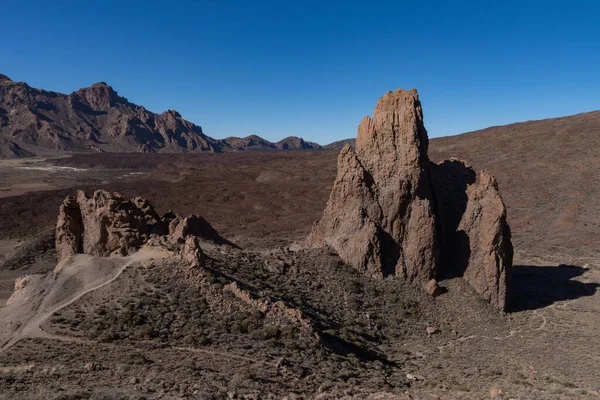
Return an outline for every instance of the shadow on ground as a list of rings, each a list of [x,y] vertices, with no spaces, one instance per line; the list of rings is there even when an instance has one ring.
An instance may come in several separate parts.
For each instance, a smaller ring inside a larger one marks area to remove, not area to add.
[[[592,296],[600,285],[596,283],[584,283],[572,279],[584,274],[588,269],[583,267],[561,264],[553,266],[515,265],[512,270],[512,277],[510,311],[516,311],[533,310],[546,307],[560,301],[573,300],[581,297]]]

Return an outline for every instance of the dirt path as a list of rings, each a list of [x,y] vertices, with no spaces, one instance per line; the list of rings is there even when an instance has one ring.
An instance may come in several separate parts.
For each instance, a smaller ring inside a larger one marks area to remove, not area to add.
[[[88,293],[92,292],[112,283],[132,264],[163,258],[168,254],[162,249],[146,247],[128,257],[103,258],[80,255],[76,256],[60,269],[45,279],[39,279],[32,285],[41,287],[26,288],[33,294],[26,293],[22,301],[19,297],[14,303],[5,307],[0,315],[14,330],[4,337],[5,341],[0,350],[5,351],[24,338],[54,338],[54,336],[42,330],[40,326],[48,320],[53,314],[70,305]],[[24,314],[27,318],[23,319]]]
[[[547,315],[549,311],[555,310],[570,311],[569,307],[574,304],[581,301],[581,297],[577,299],[567,300],[560,301],[542,308],[531,311],[528,320],[537,319],[541,320],[539,326],[528,328],[521,328],[510,330],[508,334],[503,336],[494,336],[473,334],[468,336],[462,337],[452,340],[445,344],[437,347],[441,351],[456,344],[476,339],[493,340],[500,341],[512,338],[518,335],[536,334],[547,329],[551,322],[551,316]],[[588,264],[584,266],[589,270],[580,279],[587,283],[598,280],[593,278],[599,273],[592,264]],[[588,290],[589,296],[594,296],[594,290]],[[550,262],[540,261],[544,263],[552,264]]]
[[[65,290],[65,286],[77,273],[81,273],[83,264],[90,265],[77,260],[58,272],[50,289],[43,295],[43,299],[36,299],[41,306],[25,321],[20,322],[18,329],[14,332],[8,341],[0,348],[0,352],[7,350],[24,338],[40,338],[93,346],[101,346],[111,348],[117,348],[118,344],[104,343],[93,340],[49,333],[40,327],[47,322],[53,314],[69,306],[87,294],[109,285],[121,276],[126,269],[133,264],[165,257],[167,253],[162,250],[154,248],[145,248],[128,257],[120,257],[109,259],[116,269],[105,275],[93,285],[73,291],[67,296],[56,301],[58,293]],[[180,351],[217,356],[252,363],[256,363],[275,368],[276,364],[252,358],[227,352],[181,346],[177,346],[172,349]]]

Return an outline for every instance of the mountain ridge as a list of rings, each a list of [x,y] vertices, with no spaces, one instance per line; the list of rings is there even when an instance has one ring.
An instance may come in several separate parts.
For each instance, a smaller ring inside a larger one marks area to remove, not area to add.
[[[147,110],[144,106],[133,103],[121,96],[108,83],[100,82],[67,94],[34,88],[23,82],[12,81],[8,76],[0,74],[0,158],[13,158],[40,155],[51,155],[69,152],[142,152],[149,153],[206,152],[215,153],[251,150],[317,150],[322,148],[319,144],[307,141],[299,137],[289,136],[277,142],[271,142],[256,135],[240,138],[215,139],[205,134],[200,126],[186,120],[175,110],[167,110],[159,114]]]

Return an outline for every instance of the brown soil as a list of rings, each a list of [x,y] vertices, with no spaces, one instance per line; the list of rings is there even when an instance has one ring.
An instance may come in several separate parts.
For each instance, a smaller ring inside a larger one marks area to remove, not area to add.
[[[0,238],[15,238],[26,237],[55,224],[59,206],[66,195],[73,194],[76,187],[91,190],[101,188],[117,191],[132,197],[138,195],[148,198],[160,213],[171,209],[182,214],[199,214],[206,218],[224,236],[243,246],[250,244],[267,247],[288,244],[306,235],[314,221],[319,218],[328,196],[334,178],[336,154],[331,152],[245,153],[177,155],[109,154],[76,156],[52,161],[56,166],[80,168],[84,171],[71,174],[77,179],[69,185],[58,178],[56,184],[66,188],[9,197],[0,199]],[[15,180],[19,179],[21,171],[14,169]],[[52,176],[41,179],[53,180]]]

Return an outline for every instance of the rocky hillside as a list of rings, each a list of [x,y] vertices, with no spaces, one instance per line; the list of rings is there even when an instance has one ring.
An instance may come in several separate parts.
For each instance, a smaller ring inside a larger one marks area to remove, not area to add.
[[[272,143],[257,136],[219,140],[211,138],[203,133],[202,128],[182,118],[174,109],[157,114],[130,102],[105,83],[101,82],[67,95],[33,88],[23,82],[14,82],[4,75],[0,75],[0,157],[7,158],[54,154],[65,152],[201,152],[220,152],[250,150],[292,150],[321,149],[320,145],[295,137],[289,137],[277,143]]]
[[[169,110],[161,114],[156,114],[128,101],[105,83],[97,83],[88,88],[81,89],[68,95],[36,89],[22,82],[14,82],[3,75],[0,79],[0,135],[2,139],[3,155],[21,156],[30,153],[39,154],[68,151],[125,152],[155,152],[206,151],[215,152],[222,151],[224,144],[205,135],[200,127],[183,119],[176,111]]]

